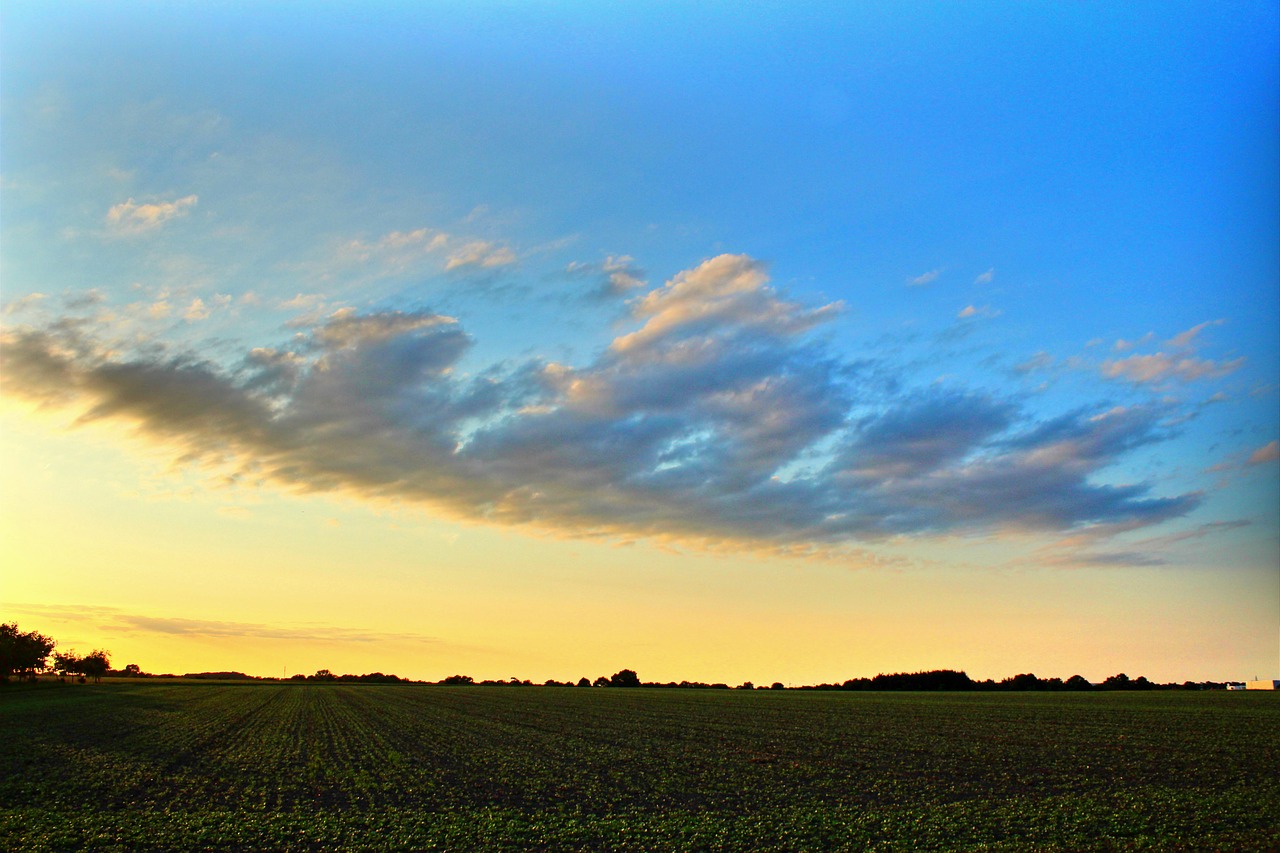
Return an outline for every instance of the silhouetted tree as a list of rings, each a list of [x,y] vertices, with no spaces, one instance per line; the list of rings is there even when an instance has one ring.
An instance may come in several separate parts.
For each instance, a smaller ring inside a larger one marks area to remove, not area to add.
[[[615,687],[640,687],[641,683],[636,672],[629,669],[624,669],[614,674],[608,681],[608,686]]]
[[[466,675],[455,674],[444,679],[439,683],[446,685],[469,685],[474,683],[474,678],[470,676]]]
[[[125,677],[139,677],[145,675],[141,670],[140,666],[135,663],[131,663],[126,665],[121,672]]]
[[[1017,690],[1038,690],[1044,687],[1040,680],[1033,674],[1029,673],[1023,673],[1003,680],[998,684],[1002,689]]]
[[[871,680],[871,688],[875,690],[971,690],[976,686],[964,671],[936,670],[926,672],[883,674],[879,674]]]
[[[102,677],[110,669],[109,652],[102,650],[95,650],[79,660],[79,667],[82,674],[92,679],[95,683],[100,682]]]
[[[592,687],[604,687],[609,686],[609,679],[603,676],[600,676],[593,682]]]
[[[1106,678],[1102,684],[1103,689],[1128,689],[1130,685],[1130,680],[1126,673],[1120,673]]]
[[[55,645],[53,640],[34,631],[26,632],[20,631],[16,623],[0,624],[0,681],[7,681],[10,675],[14,674],[34,680],[37,672],[45,669],[47,660]]]
[[[1093,685],[1081,675],[1077,674],[1072,676],[1064,682],[1064,689],[1071,690],[1089,690],[1093,689]]]
[[[72,675],[82,675],[83,671],[80,665],[81,661],[74,651],[54,653],[53,657],[54,661],[53,666],[54,670],[61,676]]]
[[[586,676],[580,678],[576,686],[581,687],[588,687],[592,686],[590,681]]]

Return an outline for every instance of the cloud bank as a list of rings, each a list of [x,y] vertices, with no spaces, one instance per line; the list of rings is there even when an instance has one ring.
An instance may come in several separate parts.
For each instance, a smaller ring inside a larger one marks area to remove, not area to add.
[[[575,536],[647,537],[705,545],[829,553],[892,537],[1015,529],[1059,533],[1101,525],[1139,527],[1184,514],[1198,504],[1198,494],[1157,496],[1148,484],[1099,483],[1098,474],[1131,451],[1169,437],[1168,410],[1158,405],[1074,411],[1044,422],[1033,419],[1012,399],[935,387],[903,392],[870,364],[841,360],[808,333],[842,310],[839,304],[809,308],[772,289],[763,265],[744,255],[720,255],[681,273],[630,303],[631,327],[583,367],[533,360],[463,376],[456,368],[473,341],[456,319],[429,312],[337,310],[300,331],[288,348],[256,347],[234,364],[164,348],[118,350],[103,329],[64,323],[8,329],[1,340],[7,394],[73,409],[80,422],[120,420],[173,447],[181,459],[232,469],[241,480],[420,504],[463,518],[544,529]]]

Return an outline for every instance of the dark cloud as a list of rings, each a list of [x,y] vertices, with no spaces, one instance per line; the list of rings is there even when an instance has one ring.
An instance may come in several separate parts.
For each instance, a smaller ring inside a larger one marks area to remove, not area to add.
[[[3,363],[7,392],[76,408],[82,420],[123,419],[175,446],[183,459],[234,461],[246,481],[270,480],[290,487],[418,502],[461,516],[554,529],[570,535],[648,536],[803,551],[850,548],[881,537],[1013,528],[1058,531],[1105,524],[1145,525],[1180,515],[1197,505],[1198,495],[1153,496],[1148,485],[1105,485],[1094,481],[1097,473],[1136,448],[1169,437],[1160,407],[1078,411],[1042,423],[1029,419],[1016,400],[935,388],[904,393],[882,365],[842,362],[805,334],[840,309],[799,305],[777,294],[757,261],[727,254],[710,260],[632,302],[635,326],[585,367],[530,361],[464,377],[456,369],[472,340],[454,319],[427,312],[336,313],[310,328],[286,349],[255,348],[232,366],[156,348],[124,354],[96,341],[82,324],[5,331]]]

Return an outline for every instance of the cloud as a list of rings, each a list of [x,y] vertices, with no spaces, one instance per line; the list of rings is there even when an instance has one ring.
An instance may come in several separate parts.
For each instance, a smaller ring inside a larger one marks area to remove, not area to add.
[[[1037,352],[1026,360],[1014,366],[1014,371],[1021,374],[1026,374],[1047,369],[1053,365],[1054,361],[1053,357],[1048,353],[1042,350]]]
[[[1202,323],[1176,335],[1168,341],[1168,346],[1178,350],[1186,349],[1192,347],[1197,336],[1205,329],[1212,326],[1222,325],[1225,321],[1221,319]]]
[[[1240,368],[1246,362],[1244,357],[1222,362],[1195,356],[1197,336],[1206,328],[1223,324],[1223,319],[1202,323],[1176,335],[1165,343],[1169,351],[1106,360],[1101,363],[1101,372],[1106,378],[1126,380],[1134,384],[1160,384],[1175,380],[1183,383],[1223,377]],[[1137,341],[1117,340],[1114,349],[1118,352],[1124,352],[1150,342],[1156,336],[1149,332]]]
[[[445,270],[452,270],[462,267],[473,267],[489,269],[511,265],[518,260],[512,249],[486,241],[476,240],[465,243],[451,251],[446,259]]]
[[[183,318],[193,322],[207,319],[210,315],[210,309],[201,298],[195,297],[183,313]]]
[[[1155,495],[1150,484],[1101,484],[1097,475],[1135,449],[1170,438],[1164,407],[1086,408],[1046,420],[1030,417],[1016,399],[935,387],[907,391],[884,365],[839,359],[809,333],[840,311],[840,304],[810,307],[776,292],[763,265],[746,255],[720,255],[682,272],[631,303],[631,326],[591,360],[576,366],[531,359],[465,375],[458,366],[474,342],[456,319],[429,312],[338,310],[303,327],[287,347],[259,346],[230,364],[174,348],[120,349],[101,328],[53,324],[7,329],[0,340],[7,394],[71,408],[79,423],[122,420],[192,465],[292,490],[328,492],[421,505],[449,515],[504,525],[527,525],[569,536],[647,537],[711,547],[748,547],[789,553],[850,552],[887,537],[1012,529],[1062,532],[1107,525],[1145,526],[1186,513],[1200,501],[1196,494]]]
[[[1140,338],[1134,341],[1130,341],[1123,339],[1119,339],[1114,343],[1113,347],[1116,352],[1123,352],[1130,351],[1140,345],[1144,345],[1154,340],[1155,336],[1153,332],[1148,332]]]
[[[110,208],[106,216],[107,225],[112,231],[122,234],[139,234],[157,229],[166,222],[184,215],[199,201],[197,195],[189,195],[169,202],[159,202],[138,204],[131,198]]]
[[[345,260],[366,263],[374,262],[390,271],[404,271],[418,262],[422,257],[445,248],[450,239],[448,234],[426,228],[419,228],[409,231],[392,231],[371,242],[355,239],[348,242],[340,253]]]
[[[423,227],[407,231],[392,231],[373,241],[354,239],[347,242],[338,253],[338,263],[367,265],[381,275],[404,275],[417,271],[429,257],[443,257],[445,271],[470,268],[490,270],[515,264],[519,259],[513,250],[503,245],[485,240],[461,238],[442,231]]]
[[[957,313],[957,319],[966,320],[980,318],[993,318],[999,316],[1001,312],[988,306],[979,306],[969,305]]]
[[[1136,384],[1158,383],[1174,379],[1184,382],[1192,382],[1200,379],[1217,378],[1230,374],[1244,364],[1246,360],[1242,357],[1229,361],[1216,361],[1160,352],[1150,355],[1135,355],[1122,359],[1104,361],[1101,366],[1103,376],[1115,379],[1124,379]]]
[[[1174,533],[1145,538],[1132,542],[1120,549],[1098,550],[1097,546],[1112,536],[1127,533],[1134,529],[1131,525],[1105,526],[1071,535],[1038,550],[1035,555],[1036,561],[1044,565],[1070,567],[1148,567],[1166,565],[1173,560],[1170,554],[1171,547],[1187,541],[1205,538],[1249,526],[1250,522],[1242,520],[1206,523]]]
[[[1259,465],[1277,461],[1280,457],[1280,443],[1274,440],[1259,448],[1252,453],[1248,459],[1247,465]]]
[[[802,332],[830,318],[842,309],[842,303],[832,303],[812,311],[778,299],[772,289],[767,286],[768,276],[760,263],[743,255],[721,255],[678,275],[662,287],[652,291],[633,305],[633,316],[647,321],[639,331],[619,337],[611,346],[612,351],[621,352],[660,345],[664,339],[677,339],[719,327],[727,329],[749,328],[768,334],[787,336]]]
[[[323,294],[307,294],[297,293],[294,297],[278,302],[276,307],[282,309],[294,309],[307,310],[319,307],[323,304],[325,297]]]
[[[974,279],[974,284],[989,284],[994,280],[995,274],[995,268],[993,267],[978,276]]]
[[[96,630],[106,633],[139,633],[178,637],[224,638],[304,641],[326,643],[375,643],[398,642],[437,643],[437,638],[416,634],[391,633],[309,623],[273,624],[164,617],[130,613],[113,607],[86,605],[20,605],[10,605],[10,609],[21,614],[60,620],[92,623]]]
[[[636,266],[633,258],[627,255],[607,257],[603,263],[571,262],[564,271],[573,278],[584,277],[595,279],[597,283],[595,290],[590,294],[593,298],[610,299],[627,296],[646,285],[645,272]]]
[[[100,289],[95,288],[84,292],[64,295],[64,304],[68,310],[76,311],[89,309],[104,303],[107,299]]]
[[[940,276],[943,269],[939,268],[927,272],[907,280],[910,286],[921,286],[926,285],[934,281]]]
[[[2,312],[6,315],[10,315],[20,313],[38,305],[47,298],[46,294],[34,292],[13,300],[5,304]]]

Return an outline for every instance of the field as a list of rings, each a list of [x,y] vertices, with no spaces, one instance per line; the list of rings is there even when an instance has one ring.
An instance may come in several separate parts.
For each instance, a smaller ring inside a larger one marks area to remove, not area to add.
[[[546,688],[451,688],[416,686],[146,683],[11,686],[0,691],[0,849],[111,849],[988,850],[1265,850],[1280,847],[1280,695],[1215,692],[957,694]]]

